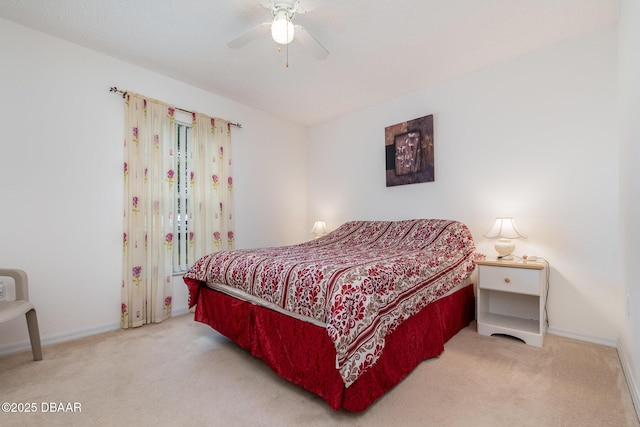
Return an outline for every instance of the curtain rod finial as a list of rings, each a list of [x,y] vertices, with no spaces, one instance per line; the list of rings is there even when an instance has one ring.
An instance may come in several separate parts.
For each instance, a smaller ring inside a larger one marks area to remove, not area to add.
[[[110,87],[109,92],[114,93],[118,93],[122,94],[122,97],[125,98],[127,94],[127,91],[123,91],[118,89],[117,87],[113,86],[114,87]]]

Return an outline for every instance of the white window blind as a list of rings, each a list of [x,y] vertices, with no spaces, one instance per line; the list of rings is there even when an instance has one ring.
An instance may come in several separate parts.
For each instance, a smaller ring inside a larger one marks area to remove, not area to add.
[[[180,122],[176,122],[176,130],[177,134],[176,138],[175,157],[176,184],[175,189],[175,202],[173,244],[173,264],[175,273],[187,271],[189,261],[188,256],[189,234],[190,233],[188,219],[188,204],[190,177],[190,170],[189,155],[191,148],[191,139],[192,129],[190,124]]]

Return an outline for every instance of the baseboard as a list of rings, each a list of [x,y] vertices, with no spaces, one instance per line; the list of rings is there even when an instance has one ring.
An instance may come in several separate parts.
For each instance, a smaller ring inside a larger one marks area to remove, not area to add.
[[[638,420],[640,420],[640,391],[636,382],[630,365],[627,357],[624,345],[620,343],[617,348],[618,355],[622,368],[630,393],[634,406]]]
[[[116,323],[114,324],[108,324],[96,327],[61,334],[49,337],[41,337],[41,345],[43,346],[50,345],[82,338],[119,329],[120,327],[120,323]],[[30,342],[27,340],[21,343],[12,344],[0,347],[0,355],[2,355],[24,351],[31,351]]]
[[[41,345],[44,346],[65,342],[120,329],[120,322],[112,324],[108,324],[96,327],[61,334],[49,337],[41,337]],[[0,346],[0,356],[13,353],[25,351],[31,351],[30,341],[26,340],[25,341],[8,345]],[[189,307],[185,306],[172,309],[172,317],[174,317],[186,314],[190,312]]]
[[[597,344],[604,345],[610,347],[617,347],[617,340],[613,340],[600,337],[592,336],[574,332],[553,328],[548,328],[547,331],[548,334],[569,338],[592,343]]]
[[[190,312],[190,310],[187,305],[183,307],[177,308],[173,308],[172,311],[172,317],[175,317],[180,316],[186,314]]]

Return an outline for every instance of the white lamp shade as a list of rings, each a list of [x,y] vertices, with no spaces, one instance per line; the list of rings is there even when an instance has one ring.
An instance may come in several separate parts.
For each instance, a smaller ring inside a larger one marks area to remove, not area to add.
[[[317,238],[318,237],[323,235],[327,233],[327,227],[324,221],[315,221],[315,222],[310,232],[310,233],[315,234]]]
[[[498,217],[495,222],[492,228],[488,232],[484,234],[484,237],[491,238],[513,239],[517,239],[522,238],[526,240],[527,236],[519,231],[516,227],[513,217]]]
[[[271,25],[271,31],[272,37],[274,41],[280,44],[288,44],[293,40],[294,36],[295,29],[293,24],[289,18],[287,12],[283,10],[281,10],[276,13],[274,20]]]

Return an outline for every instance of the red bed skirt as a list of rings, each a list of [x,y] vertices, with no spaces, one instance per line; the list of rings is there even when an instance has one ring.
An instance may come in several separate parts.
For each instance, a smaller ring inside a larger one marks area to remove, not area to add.
[[[344,409],[355,412],[362,411],[403,379],[423,360],[437,356],[444,351],[444,343],[469,324],[475,318],[475,304],[473,286],[469,285],[449,296],[431,304],[404,322],[386,338],[386,344],[379,361],[347,389],[335,366],[335,348],[324,328],[292,318],[278,312],[243,301],[203,286],[198,295],[195,320],[209,325],[267,363],[278,375],[320,396],[335,410]]]

